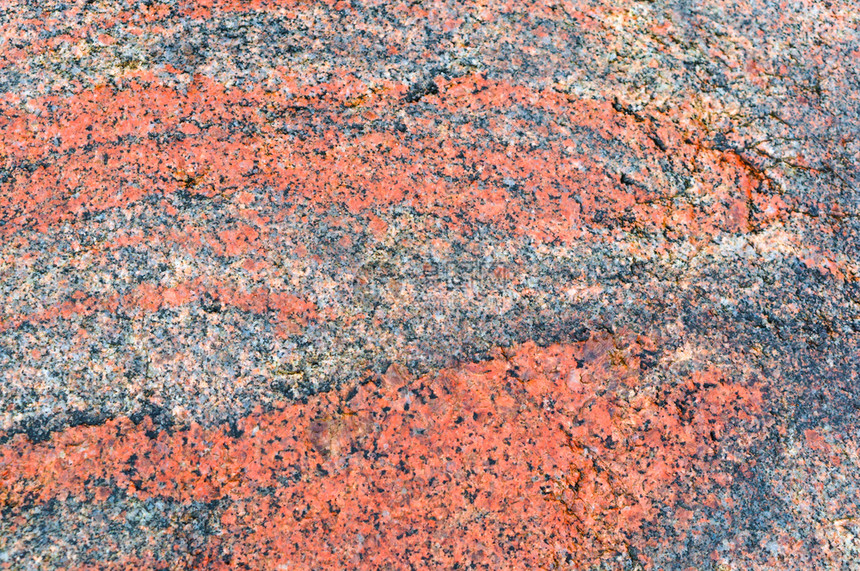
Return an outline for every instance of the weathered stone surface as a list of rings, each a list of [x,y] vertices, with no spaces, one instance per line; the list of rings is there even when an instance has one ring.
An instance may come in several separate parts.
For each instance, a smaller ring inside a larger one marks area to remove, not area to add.
[[[853,568],[860,556],[857,390],[860,359],[860,74],[860,6],[851,2],[392,2],[207,1],[203,2],[13,2],[0,6],[0,503],[0,564],[12,568],[269,568],[434,567],[527,568]]]

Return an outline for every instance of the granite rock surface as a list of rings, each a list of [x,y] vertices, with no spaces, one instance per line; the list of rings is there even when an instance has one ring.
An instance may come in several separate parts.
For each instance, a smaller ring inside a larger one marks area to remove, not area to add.
[[[0,550],[0,567],[12,569],[233,569],[450,568],[473,569],[860,569],[860,105],[860,3],[848,1],[681,0],[408,2],[263,0],[33,2],[0,2]]]

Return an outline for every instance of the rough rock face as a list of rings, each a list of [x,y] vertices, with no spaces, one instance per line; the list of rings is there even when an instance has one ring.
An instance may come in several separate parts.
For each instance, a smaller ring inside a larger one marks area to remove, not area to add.
[[[0,531],[0,566],[7,568],[294,568],[851,569],[860,565],[860,397],[860,6],[856,2],[676,1],[402,2],[185,0],[162,2],[7,2],[0,7]]]

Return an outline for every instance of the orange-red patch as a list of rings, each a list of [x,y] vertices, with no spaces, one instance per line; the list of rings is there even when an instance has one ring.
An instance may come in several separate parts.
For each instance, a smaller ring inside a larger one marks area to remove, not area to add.
[[[165,497],[181,502],[229,499],[221,518],[223,534],[209,538],[207,565],[270,568],[287,563],[303,567],[401,564],[424,565],[482,564],[497,568],[534,568],[565,560],[584,565],[625,549],[629,541],[654,544],[640,536],[644,525],[657,520],[658,507],[681,505],[672,524],[681,535],[692,523],[694,505],[714,505],[731,478],[728,462],[719,458],[720,441],[746,442],[761,410],[761,395],[756,389],[728,382],[715,370],[694,373],[686,382],[650,388],[642,384],[637,355],[643,348],[637,341],[604,339],[543,349],[530,344],[500,353],[496,358],[416,379],[396,365],[377,381],[321,395],[268,412],[257,411],[237,424],[240,435],[192,424],[186,429],[146,436],[154,428],[147,418],[140,426],[121,418],[96,427],[78,427],[55,434],[49,442],[34,445],[19,434],[0,449],[0,501],[6,509],[54,498],[105,501],[115,488],[138,498]],[[694,485],[677,484],[696,473]]]

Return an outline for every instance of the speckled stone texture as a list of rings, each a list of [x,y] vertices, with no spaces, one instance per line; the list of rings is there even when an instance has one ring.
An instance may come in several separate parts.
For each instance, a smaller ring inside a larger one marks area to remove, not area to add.
[[[214,0],[72,2],[0,0],[0,569],[860,569],[860,3],[847,1],[675,0],[594,2]]]

